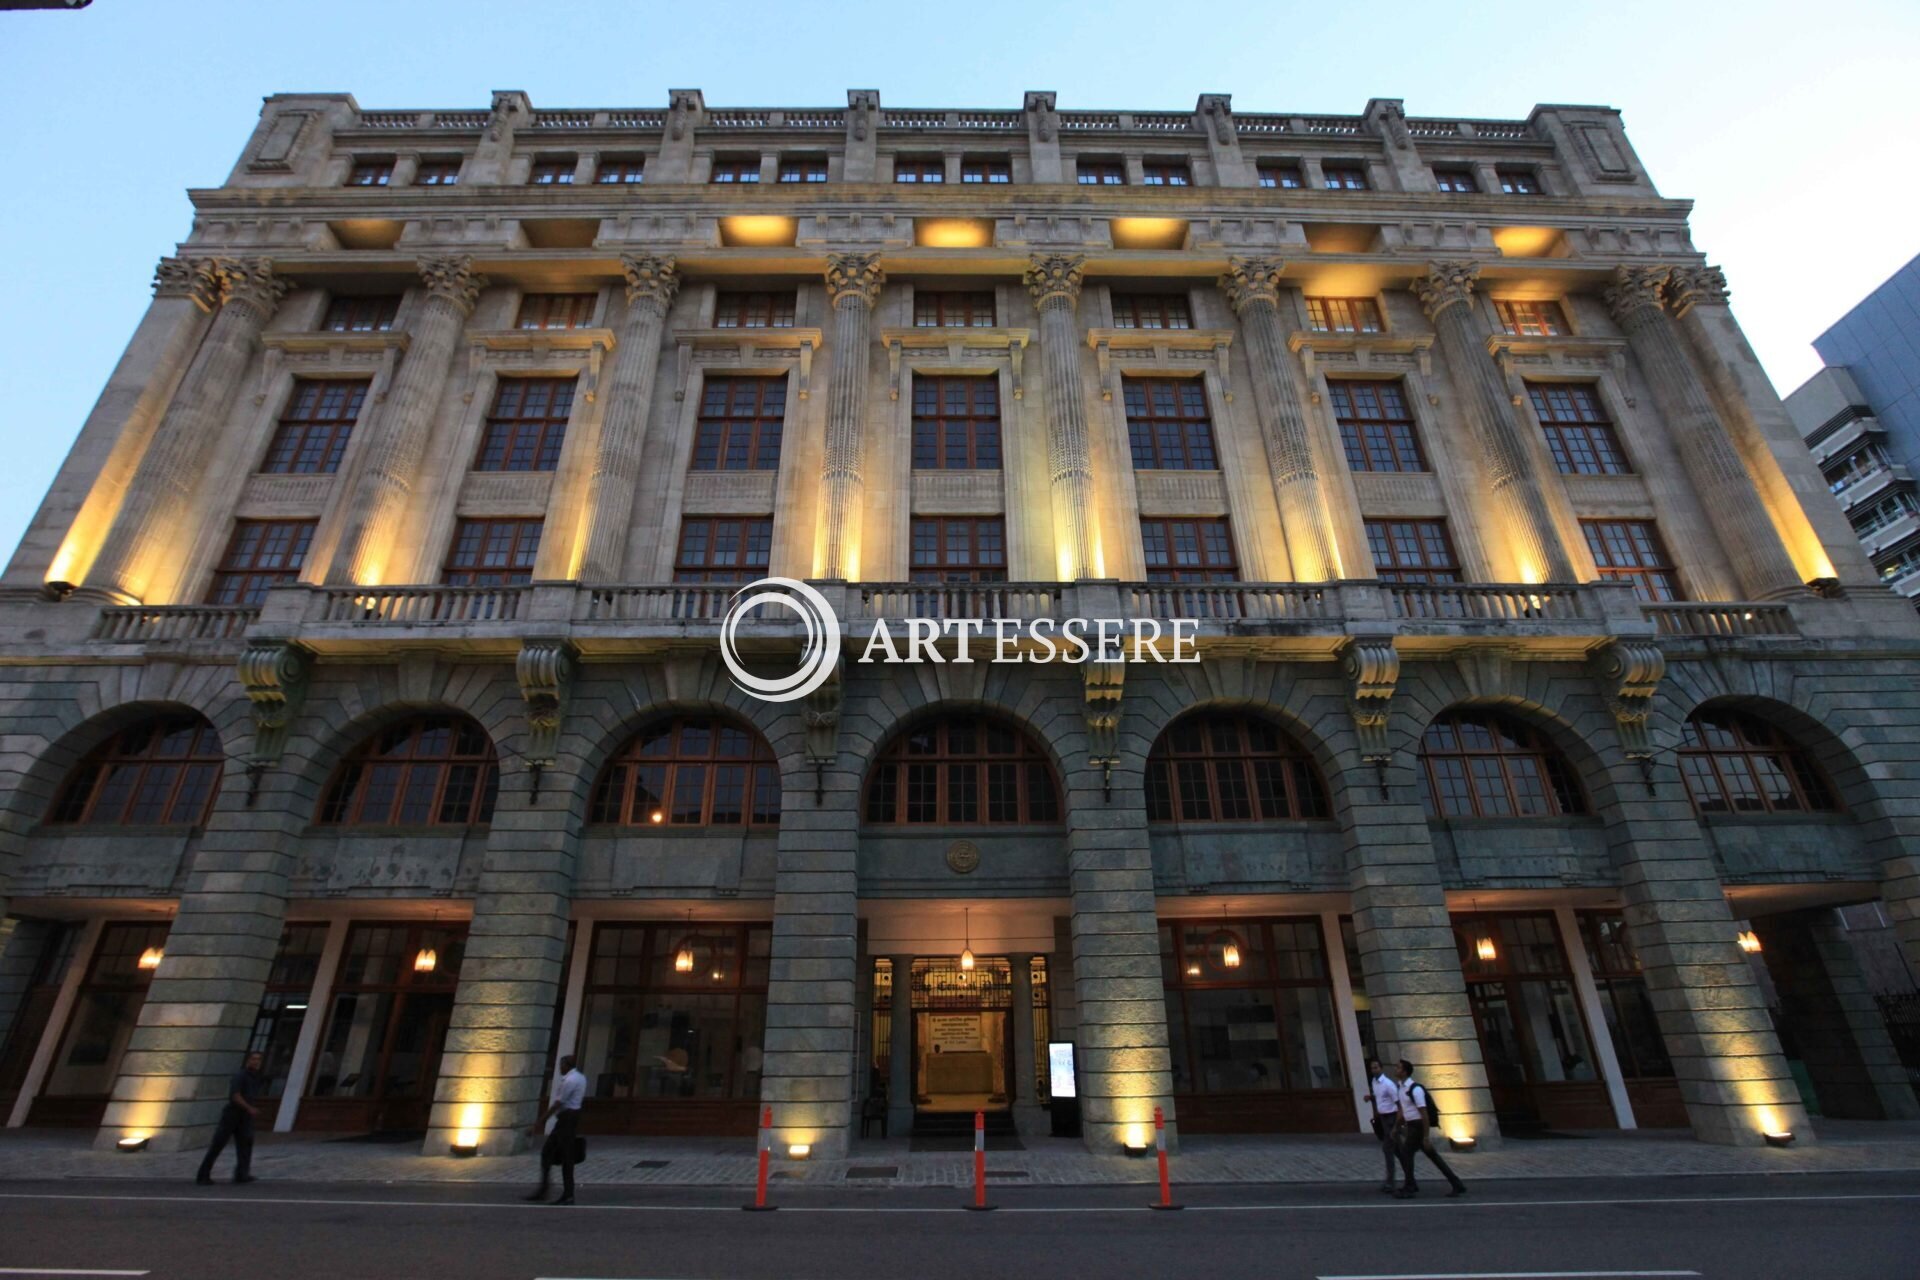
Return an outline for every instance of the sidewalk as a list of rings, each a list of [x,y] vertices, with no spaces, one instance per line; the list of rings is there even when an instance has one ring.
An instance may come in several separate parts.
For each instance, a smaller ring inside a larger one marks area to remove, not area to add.
[[[1508,1141],[1501,1151],[1448,1155],[1463,1179],[1483,1179],[1920,1171],[1920,1124],[1825,1121],[1817,1145],[1785,1149],[1720,1147],[1697,1142],[1684,1131],[1605,1132],[1573,1137]],[[331,1142],[317,1135],[269,1135],[256,1145],[254,1171],[262,1180],[305,1182],[518,1184],[534,1179],[534,1157],[460,1159],[419,1154],[418,1143]],[[1364,1135],[1189,1137],[1173,1160],[1173,1179],[1178,1184],[1370,1182],[1381,1178],[1379,1147]],[[589,1158],[578,1170],[582,1184],[752,1187],[757,1164],[751,1139],[647,1139],[589,1137]],[[201,1153],[127,1154],[91,1150],[91,1130],[0,1130],[0,1180],[63,1178],[192,1179]],[[906,1139],[857,1142],[847,1159],[795,1162],[775,1159],[777,1182],[857,1188],[968,1186],[973,1178],[970,1152],[912,1152]],[[988,1152],[988,1179],[1002,1185],[1119,1185],[1154,1182],[1155,1161],[1088,1153],[1077,1140],[1030,1138],[1026,1150]],[[222,1157],[220,1177],[231,1174],[231,1151]]]

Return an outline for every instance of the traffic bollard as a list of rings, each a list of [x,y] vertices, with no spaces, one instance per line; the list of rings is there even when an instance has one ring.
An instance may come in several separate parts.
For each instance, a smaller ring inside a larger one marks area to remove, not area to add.
[[[984,1111],[976,1111],[974,1126],[974,1199],[972,1204],[964,1207],[971,1211],[990,1211],[995,1207],[986,1202],[986,1175],[984,1142],[985,1138]]]
[[[1163,1108],[1156,1106],[1154,1110],[1155,1141],[1160,1195],[1159,1202],[1149,1206],[1155,1210],[1178,1210],[1184,1207],[1171,1202],[1168,1159],[1166,1143]]]
[[[754,1204],[742,1206],[745,1211],[759,1212],[772,1211],[778,1207],[767,1204],[767,1194],[772,1133],[772,1108],[764,1107],[759,1133],[758,1167]]]

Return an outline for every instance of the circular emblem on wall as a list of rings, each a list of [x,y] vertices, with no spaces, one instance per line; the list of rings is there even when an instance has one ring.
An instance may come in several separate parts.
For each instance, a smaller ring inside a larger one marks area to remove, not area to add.
[[[946,861],[951,870],[958,874],[970,874],[980,865],[981,851],[977,845],[967,840],[957,840],[950,845],[945,853]]]

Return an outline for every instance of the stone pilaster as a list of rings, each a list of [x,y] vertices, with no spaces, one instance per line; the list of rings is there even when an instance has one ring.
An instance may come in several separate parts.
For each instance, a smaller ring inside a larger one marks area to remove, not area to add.
[[[368,427],[370,434],[353,490],[347,497],[339,536],[325,579],[328,583],[369,585],[388,584],[409,503],[418,480],[435,412],[444,391],[463,327],[486,280],[473,272],[470,256],[427,258],[417,263],[426,293],[409,328],[409,347],[385,400]]]
[[[1008,959],[1011,970],[1012,1004],[1010,1032],[1014,1078],[1009,1083],[1008,1095],[1016,1107],[1031,1107],[1035,1104],[1036,1048],[1033,1036],[1031,956],[1028,952],[1009,954]]]
[[[1272,258],[1231,258],[1219,284],[1241,319],[1271,475],[1294,581],[1325,581],[1342,577],[1326,492],[1316,468],[1300,391],[1278,311],[1280,280],[1285,263]]]
[[[150,603],[174,603],[181,549],[192,544],[199,530],[194,498],[262,332],[288,288],[267,259],[213,259],[202,268],[163,263],[156,289],[174,292],[214,289],[220,307],[139,464],[121,507],[87,577],[87,584],[110,595]]]
[[[1606,301],[1647,377],[1690,480],[1739,578],[1738,586],[1745,598],[1768,598],[1800,592],[1805,586],[1741,457],[1723,425],[1664,308],[1662,295],[1670,273],[1669,267],[1616,267],[1615,283],[1606,290]]]
[[[614,582],[621,573],[635,490],[638,483],[647,417],[652,400],[665,319],[680,282],[672,256],[623,257],[622,264],[627,280],[627,311],[604,392],[605,407],[594,459],[588,498],[586,547],[579,575],[586,582]]]
[[[1462,410],[1482,448],[1495,513],[1512,559],[1532,581],[1571,582],[1576,576],[1560,536],[1533,460],[1536,454],[1516,413],[1500,373],[1485,350],[1486,333],[1471,299],[1480,268],[1476,262],[1454,261],[1431,263],[1428,274],[1413,286],[1431,319],[1451,375],[1459,388]]]
[[[890,1136],[908,1136],[914,1119],[912,1041],[911,975],[914,956],[909,954],[892,956],[892,1003],[889,1033],[888,1125]]]
[[[1080,371],[1080,345],[1076,314],[1086,259],[1079,255],[1034,254],[1024,278],[1038,312],[1046,391],[1049,478],[1055,529],[1067,581],[1096,577],[1093,553],[1093,483],[1089,437]]]
[[[868,378],[872,313],[885,277],[876,254],[829,254],[825,281],[835,320],[827,412],[827,435],[822,477],[825,514],[820,576],[829,579],[849,578],[859,565],[863,496],[863,426]]]

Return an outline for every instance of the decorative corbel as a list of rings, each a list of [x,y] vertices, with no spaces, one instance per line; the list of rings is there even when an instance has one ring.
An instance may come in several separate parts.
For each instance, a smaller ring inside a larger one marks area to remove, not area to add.
[[[575,664],[575,651],[568,641],[553,639],[530,639],[525,641],[516,661],[516,676],[524,699],[528,736],[523,755],[531,774],[531,801],[537,804],[542,770],[556,762],[559,736]]]
[[[1361,759],[1376,766],[1383,800],[1386,795],[1385,772],[1393,757],[1387,736],[1391,705],[1400,672],[1400,659],[1391,636],[1355,638],[1346,648],[1342,657],[1342,670],[1348,685],[1349,707],[1355,730]]]
[[[278,764],[283,755],[291,724],[298,715],[307,692],[312,663],[311,652],[290,640],[261,640],[247,643],[236,667],[238,677],[252,705],[254,725],[253,743],[247,766],[248,788],[247,803],[250,808],[256,800],[260,781],[266,770]]]
[[[1648,770],[1655,753],[1650,741],[1647,725],[1652,700],[1666,669],[1664,655],[1657,645],[1643,640],[1616,640],[1593,652],[1590,659],[1590,667],[1595,677],[1605,683],[1609,708],[1613,715],[1626,758],[1641,761],[1643,770]]]
[[[807,760],[814,765],[816,773],[816,808],[824,803],[824,768],[837,760],[837,735],[843,696],[843,658],[836,658],[827,679],[806,696],[802,704],[802,714],[805,731],[805,751]]]
[[[1118,760],[1118,732],[1126,667],[1125,660],[1095,661],[1082,662],[1085,717],[1089,748],[1089,763],[1101,767],[1105,799],[1111,800],[1112,771]]]

